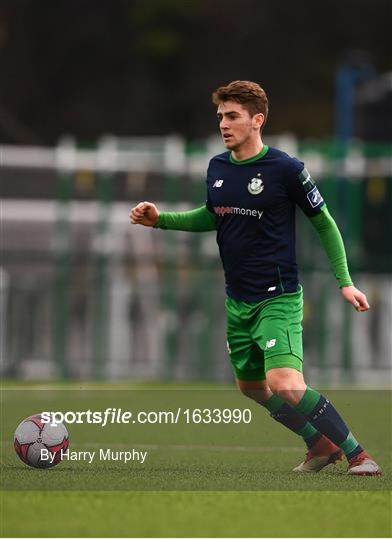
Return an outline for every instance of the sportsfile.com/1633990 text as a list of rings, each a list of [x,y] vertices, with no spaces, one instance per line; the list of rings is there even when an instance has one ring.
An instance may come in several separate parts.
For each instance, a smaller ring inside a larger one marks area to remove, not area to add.
[[[252,413],[250,409],[228,408],[179,408],[169,411],[139,411],[135,412],[121,409],[122,408],[108,408],[103,411],[94,411],[90,410],[82,411],[46,411],[41,413],[42,422],[55,426],[60,423],[75,424],[95,424],[104,427],[111,424],[178,424],[182,423],[189,424],[249,424],[252,419]]]

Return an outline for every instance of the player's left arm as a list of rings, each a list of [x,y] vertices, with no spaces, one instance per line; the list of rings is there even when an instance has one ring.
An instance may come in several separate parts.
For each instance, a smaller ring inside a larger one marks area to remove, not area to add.
[[[300,206],[318,232],[320,239],[329,260],[343,296],[348,302],[352,304],[357,311],[361,312],[369,310],[369,306],[366,296],[354,286],[349,273],[346,254],[342,237],[338,228],[334,220],[328,211],[327,207],[314,181],[302,162],[294,159],[291,162],[291,174],[288,174],[288,190],[289,196],[294,202]]]
[[[342,296],[359,312],[367,311],[370,307],[365,294],[354,286],[349,273],[346,254],[342,237],[336,223],[330,214],[325,204],[319,213],[309,219],[319,234],[320,240],[324,248],[332,267],[340,288]]]

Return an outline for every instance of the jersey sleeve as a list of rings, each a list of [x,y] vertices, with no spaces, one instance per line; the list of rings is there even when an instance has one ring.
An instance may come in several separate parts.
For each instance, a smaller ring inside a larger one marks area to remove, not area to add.
[[[180,212],[161,212],[157,222],[154,227],[155,228],[193,232],[206,232],[216,230],[216,218],[215,214],[211,213],[206,206],[205,206],[191,210]]]
[[[331,265],[340,287],[344,287],[353,285],[349,272],[343,240],[339,230],[332,216],[330,215],[326,206],[324,206],[319,214],[310,218],[311,222],[319,234],[320,239]]]
[[[315,183],[307,169],[305,168],[303,163],[297,160],[293,160],[291,170],[288,176],[288,189],[290,199],[298,205],[308,217],[312,217],[320,213],[321,209],[325,204],[324,200]]]

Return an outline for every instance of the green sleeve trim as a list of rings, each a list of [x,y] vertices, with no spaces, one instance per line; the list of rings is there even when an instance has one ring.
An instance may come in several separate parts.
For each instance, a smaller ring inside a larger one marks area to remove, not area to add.
[[[320,213],[310,218],[310,220],[318,233],[323,246],[330,262],[336,278],[340,287],[353,285],[348,268],[346,254],[343,241],[339,230],[332,216],[330,215],[326,205],[325,204],[322,208]]]
[[[216,230],[216,215],[209,211],[207,207],[203,205],[203,207],[188,211],[180,212],[161,212],[158,221],[154,227],[162,229],[188,231],[191,232],[204,232]]]

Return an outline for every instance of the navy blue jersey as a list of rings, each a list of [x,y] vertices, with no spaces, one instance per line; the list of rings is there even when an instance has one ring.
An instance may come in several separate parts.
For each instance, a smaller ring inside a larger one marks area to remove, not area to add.
[[[259,301],[287,292],[295,292],[298,288],[298,276],[295,249],[295,210],[297,204],[309,218],[319,213],[324,202],[317,188],[302,162],[277,149],[264,146],[262,152],[253,159],[237,162],[232,159],[229,150],[211,159],[207,174],[207,206],[210,211],[215,213],[217,218],[217,240],[225,274],[227,295],[235,299],[251,302]]]

